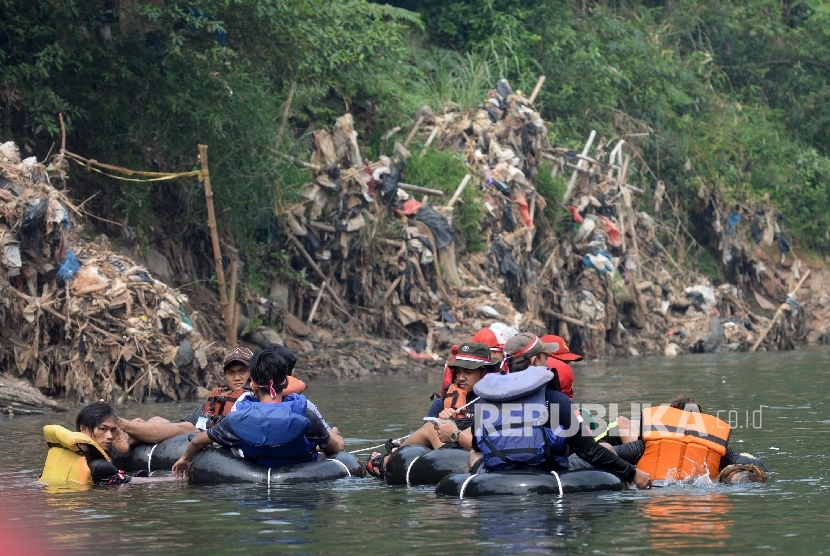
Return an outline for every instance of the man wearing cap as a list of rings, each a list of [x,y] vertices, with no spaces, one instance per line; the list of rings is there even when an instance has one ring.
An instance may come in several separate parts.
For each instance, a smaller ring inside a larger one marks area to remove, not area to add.
[[[436,417],[453,420],[456,430],[462,430],[472,426],[474,407],[473,388],[494,364],[490,356],[490,349],[486,344],[470,342],[459,345],[457,350],[446,363],[452,378],[451,384],[443,390],[442,396],[434,401],[426,417]],[[457,443],[457,437],[450,436],[445,440],[439,439],[434,426],[427,423],[408,437],[400,446],[409,445],[419,445],[436,450],[446,443]],[[387,442],[387,454],[375,452],[370,455],[367,461],[367,471],[378,478],[383,478],[386,462],[390,454],[399,446]]]
[[[596,468],[612,473],[629,483],[633,482],[640,488],[649,488],[650,477],[630,463],[624,461],[595,442],[587,428],[578,409],[567,396],[560,391],[558,381],[555,376],[544,390],[544,399],[549,409],[548,421],[544,427],[547,438],[554,438],[560,430],[559,436],[564,436],[564,442],[546,461],[532,466],[554,470],[567,470],[567,448],[571,449],[577,456]],[[537,368],[543,374],[547,372],[547,357],[561,350],[559,342],[544,342],[534,334],[521,333],[509,339],[505,345],[505,357],[502,367],[503,371],[513,373],[524,371],[532,367]],[[472,429],[458,431],[454,423],[448,422],[435,427],[440,440],[454,436],[460,445],[473,451],[471,461],[475,458],[482,462],[482,454],[479,450],[480,437],[474,436]],[[491,374],[487,380],[494,383],[501,381],[508,384],[513,380]],[[482,464],[477,462],[472,468]]]
[[[248,348],[238,347],[229,351],[225,356],[223,362],[223,374],[226,384],[226,388],[218,387],[214,388],[205,403],[200,405],[182,420],[172,422],[157,416],[145,421],[141,419],[128,420],[118,419],[118,427],[126,436],[115,443],[121,451],[126,451],[126,446],[141,442],[154,444],[180,434],[195,432],[209,428],[229,413],[238,397],[247,391],[243,389],[250,377],[249,366],[253,353]],[[293,377],[289,377],[289,383],[285,394],[304,392],[305,383]]]

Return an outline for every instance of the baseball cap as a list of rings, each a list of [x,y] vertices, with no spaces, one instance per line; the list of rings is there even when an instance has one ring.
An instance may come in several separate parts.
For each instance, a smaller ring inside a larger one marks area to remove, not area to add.
[[[507,340],[505,336],[501,332],[495,331],[489,327],[485,327],[480,330],[472,337],[471,342],[480,343],[487,345],[491,351],[499,353],[503,352],[505,344]]]
[[[568,364],[553,357],[548,357],[547,361],[547,365],[549,369],[556,372],[559,378],[560,390],[570,398],[572,399],[574,392],[573,388],[574,380],[574,376],[572,368]]]
[[[493,363],[490,357],[490,348],[486,344],[473,342],[459,344],[458,353],[448,361],[447,365],[451,367],[458,367],[468,369],[477,369]]]
[[[235,362],[239,362],[243,364],[247,367],[251,365],[250,364],[253,354],[250,349],[242,347],[237,347],[227,353],[224,358],[223,363],[223,370],[227,369],[230,364]]]
[[[540,337],[541,341],[548,343],[558,343],[561,349],[550,355],[555,358],[565,362],[576,361],[581,361],[584,356],[571,352],[565,341],[562,337],[555,335],[550,334]]]
[[[545,343],[540,338],[533,334],[528,332],[523,332],[514,336],[507,341],[504,348],[505,356],[516,362],[519,362],[539,354],[544,353],[552,354],[560,349],[560,345],[556,342]]]

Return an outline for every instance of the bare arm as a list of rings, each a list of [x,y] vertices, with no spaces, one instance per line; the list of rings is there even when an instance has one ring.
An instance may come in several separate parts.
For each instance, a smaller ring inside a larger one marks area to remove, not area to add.
[[[458,429],[455,423],[451,420],[447,420],[436,426],[436,431],[441,442],[447,443],[451,441],[450,435]],[[467,450],[472,450],[473,446],[473,437],[471,428],[468,428],[461,431],[457,443],[463,448]]]
[[[193,457],[205,447],[211,443],[211,441],[206,432],[201,432],[193,438],[178,461],[173,466],[172,470],[175,475],[183,479],[188,476]]]
[[[140,442],[144,442],[150,444],[155,444],[172,437],[181,434],[196,432],[199,430],[194,425],[189,422],[172,423],[163,418],[155,417],[147,421],[125,420],[119,418],[118,423],[119,428],[131,438],[130,445]]]
[[[333,427],[333,428],[329,430],[329,441],[326,447],[323,449],[324,453],[331,455],[344,450],[345,448],[345,442],[343,438],[339,433],[339,429],[337,427]]]

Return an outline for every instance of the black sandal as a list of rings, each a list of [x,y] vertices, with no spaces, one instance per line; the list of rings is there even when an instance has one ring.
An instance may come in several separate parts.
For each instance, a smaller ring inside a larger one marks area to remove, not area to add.
[[[367,472],[378,479],[383,479],[385,475],[385,459],[402,445],[392,439],[388,439],[384,445],[386,452],[385,454],[379,454],[373,458],[371,455],[367,458],[366,467]]]
[[[373,458],[370,455],[367,460],[365,468],[369,474],[379,479],[384,479],[385,473],[385,468],[384,461],[388,454],[379,454]]]

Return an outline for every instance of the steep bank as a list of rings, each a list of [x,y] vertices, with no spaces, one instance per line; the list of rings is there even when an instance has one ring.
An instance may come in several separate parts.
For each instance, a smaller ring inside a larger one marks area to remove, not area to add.
[[[312,171],[298,204],[278,203],[289,255],[281,260],[232,251],[224,270],[239,269],[237,329],[242,344],[255,348],[282,341],[301,356],[296,373],[303,378],[356,378],[441,365],[451,347],[485,326],[559,334],[588,359],[725,350],[780,349],[827,341],[830,276],[823,263],[794,253],[774,207],[763,199],[735,201],[716,185],[701,184],[693,207],[679,207],[672,185],[656,179],[643,159],[637,131],[622,121],[617,138],[591,137],[577,149],[552,145],[533,102],[501,80],[476,112],[420,110],[407,137],[389,135],[390,155],[367,161],[349,114],[339,119],[333,131],[315,131],[313,151],[286,157]],[[224,336],[216,284],[194,282],[185,262],[199,257],[167,238],[142,254],[111,248],[108,238],[85,239],[76,221],[80,213],[64,190],[64,165],[59,156],[48,166],[20,158],[6,143],[2,168],[4,300],[0,358],[15,376],[28,379],[46,393],[86,401],[103,397],[111,401],[189,398],[218,383]],[[255,285],[253,278],[268,264],[283,264],[295,281]],[[699,245],[683,215],[692,213],[711,244]]]

